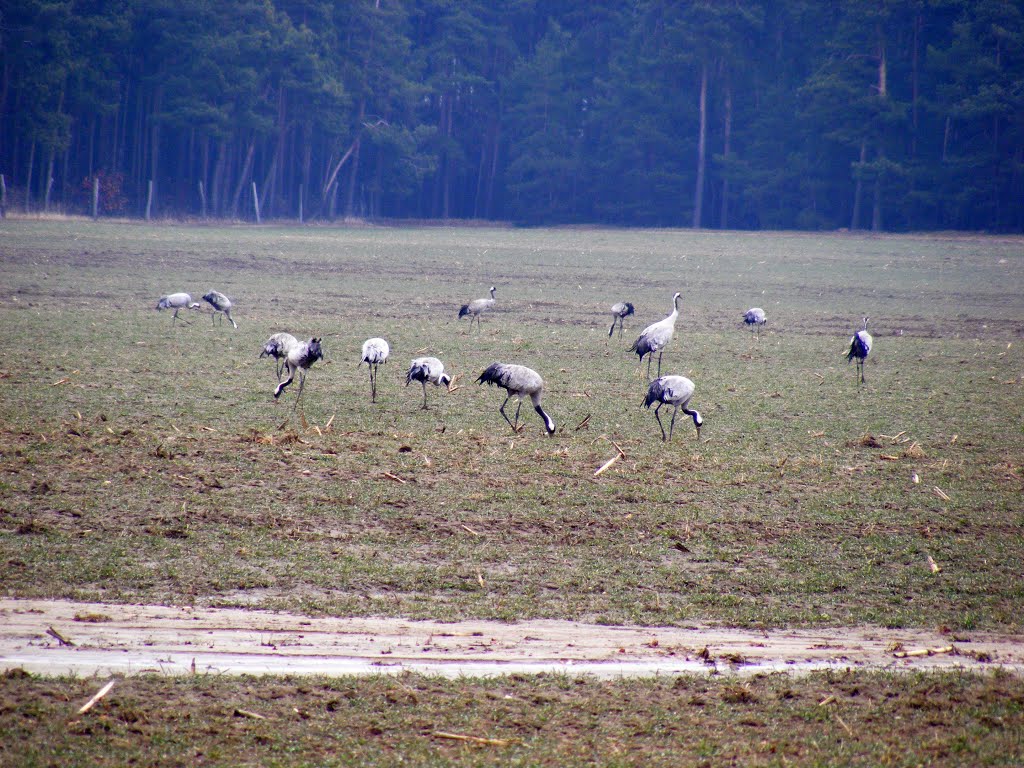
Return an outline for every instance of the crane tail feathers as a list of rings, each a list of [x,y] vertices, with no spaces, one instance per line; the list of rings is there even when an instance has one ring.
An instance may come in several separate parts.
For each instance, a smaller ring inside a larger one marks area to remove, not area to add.
[[[489,384],[501,384],[502,380],[502,374],[501,365],[498,363],[491,363],[480,375],[477,380],[478,384],[488,383]]]

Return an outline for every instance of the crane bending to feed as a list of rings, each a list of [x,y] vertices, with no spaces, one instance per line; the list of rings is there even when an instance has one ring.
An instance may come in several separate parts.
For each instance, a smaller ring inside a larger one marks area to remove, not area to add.
[[[627,317],[633,315],[635,311],[633,304],[628,302],[618,302],[611,307],[612,323],[609,332],[609,337],[612,337],[616,324],[619,326],[619,335],[621,338],[623,331],[623,320]]]
[[[273,357],[275,361],[275,368],[278,382],[280,382],[282,373],[288,353],[291,348],[299,343],[297,339],[289,333],[283,332],[273,334],[264,344],[259,358],[268,357]]]
[[[184,308],[198,310],[200,309],[200,304],[193,302],[190,294],[182,292],[161,296],[155,308],[158,310],[169,309],[173,309],[172,326],[176,321],[180,310]]]
[[[524,397],[529,396],[533,404],[534,409],[543,419],[548,435],[553,434],[555,430],[555,422],[543,409],[541,405],[544,383],[540,375],[535,371],[525,366],[495,362],[486,368],[477,380],[478,384],[487,383],[496,385],[506,390],[507,396],[499,410],[514,431],[519,432],[518,421],[521,404]],[[519,399],[514,422],[510,420],[504,410],[507,403],[514,395]]]
[[[233,319],[231,315],[232,302],[228,297],[219,291],[211,290],[201,298],[213,307],[213,314],[210,316],[213,323],[221,312],[231,323],[234,328],[237,329],[237,324]]]
[[[301,401],[306,374],[311,366],[318,360],[323,358],[323,351],[321,345],[322,339],[313,337],[308,341],[295,343],[287,352],[284,365],[289,375],[287,379],[277,385],[274,394],[275,401],[292,382],[297,370],[300,374],[300,387],[292,412]]]
[[[691,417],[694,423],[699,440],[703,419],[699,411],[688,407],[695,390],[695,384],[688,378],[676,375],[667,375],[658,378],[651,382],[643,406],[649,408],[656,403],[655,415],[662,432],[663,441],[670,440],[674,429],[674,424],[679,410]],[[659,414],[660,408],[665,404],[673,406],[673,414],[667,438]]]
[[[387,341],[381,338],[374,337],[367,340],[363,343],[360,364],[367,363],[369,370],[371,389],[371,401],[376,403],[377,381],[377,372],[379,365],[386,364],[390,351]]]
[[[743,321],[746,325],[751,326],[753,331],[759,336],[759,328],[767,323],[766,313],[762,308],[754,307],[746,311],[743,316]]]
[[[630,349],[639,356],[641,366],[644,356],[648,355],[648,378],[650,378],[651,359],[654,353],[658,352],[658,375],[660,376],[661,361],[664,349],[672,339],[674,334],[675,324],[679,315],[679,301],[681,294],[677,291],[673,297],[673,309],[670,315],[664,319],[645,328]]]
[[[414,381],[420,382],[423,389],[423,400],[422,411],[427,409],[426,385],[428,382],[438,386],[444,385],[450,391],[452,378],[445,372],[443,363],[437,357],[421,357],[412,360],[407,375],[406,387]]]

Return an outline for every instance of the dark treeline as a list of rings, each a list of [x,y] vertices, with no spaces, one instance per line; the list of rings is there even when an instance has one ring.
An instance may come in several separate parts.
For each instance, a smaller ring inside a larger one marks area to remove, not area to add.
[[[592,223],[723,228],[818,228],[1024,230],[1024,0],[793,0],[673,2],[666,0],[113,0],[7,0],[0,8],[0,170],[6,182],[8,208],[88,213],[97,177],[101,214],[254,218],[257,199],[263,218],[503,219],[527,224]]]

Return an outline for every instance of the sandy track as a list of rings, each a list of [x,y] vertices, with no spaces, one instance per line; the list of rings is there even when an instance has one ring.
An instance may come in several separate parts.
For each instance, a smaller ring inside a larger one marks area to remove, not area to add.
[[[60,601],[0,599],[0,669],[22,668],[33,673],[91,675],[144,673],[309,674],[333,675],[395,673],[407,670],[449,676],[474,676],[548,671],[605,676],[724,672],[742,674],[786,670],[796,672],[832,668],[903,670],[960,668],[981,671],[999,667],[1024,675],[1024,636],[974,632],[951,635],[925,631],[864,628],[759,632],[702,627],[615,627],[559,621],[530,621],[514,624],[486,621],[445,623],[384,618],[314,618],[255,610],[97,604]]]

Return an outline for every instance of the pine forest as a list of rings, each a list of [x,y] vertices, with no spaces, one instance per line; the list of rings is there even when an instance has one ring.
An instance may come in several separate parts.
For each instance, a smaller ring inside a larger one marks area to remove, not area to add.
[[[600,224],[613,226],[886,231],[959,230],[1014,232],[1024,231],[1024,0],[706,0],[700,1],[632,0],[7,0],[0,7],[0,170],[6,211],[129,217],[324,222],[356,218],[397,222],[484,220],[526,225]]]

